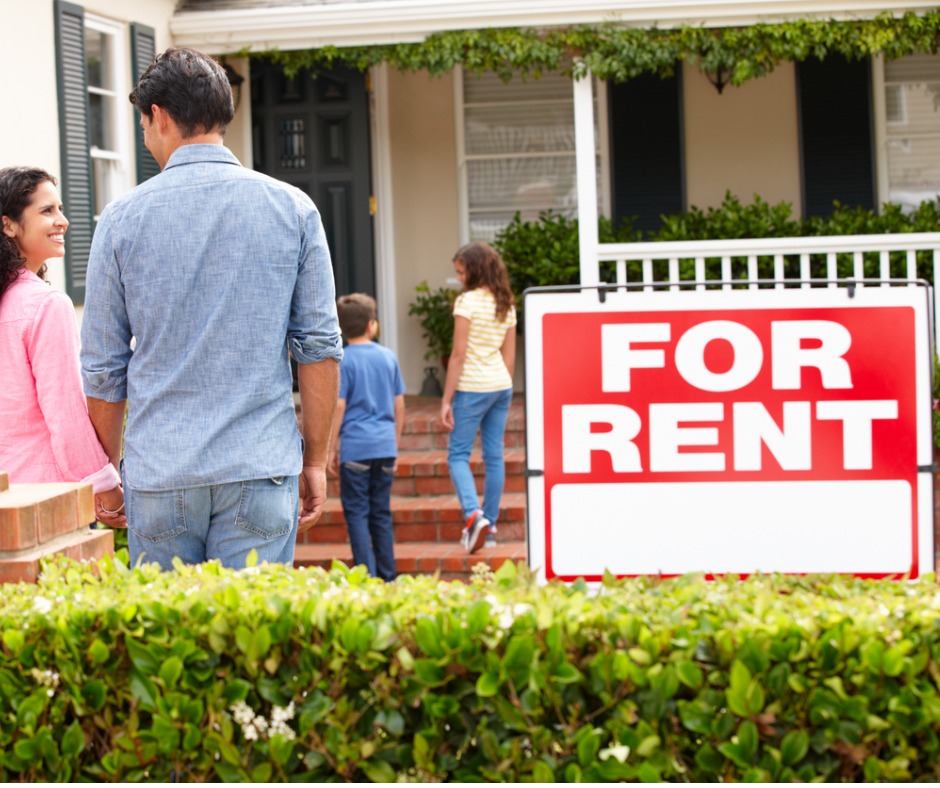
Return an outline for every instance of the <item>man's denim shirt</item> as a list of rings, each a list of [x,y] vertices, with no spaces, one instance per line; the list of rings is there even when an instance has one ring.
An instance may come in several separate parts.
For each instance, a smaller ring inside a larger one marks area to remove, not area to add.
[[[219,145],[184,145],[172,154],[163,172],[107,206],[98,222],[88,264],[81,353],[84,393],[108,402],[130,401],[125,436],[124,482],[132,489],[166,490],[299,474],[302,464],[302,446],[295,413],[288,351],[300,365],[343,357],[331,262],[320,214],[302,191],[242,167],[230,151]]]

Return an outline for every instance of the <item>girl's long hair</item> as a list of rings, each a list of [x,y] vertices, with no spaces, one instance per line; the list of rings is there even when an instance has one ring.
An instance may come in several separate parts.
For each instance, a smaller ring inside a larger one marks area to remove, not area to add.
[[[46,171],[38,168],[16,167],[0,168],[0,217],[5,216],[15,222],[19,222],[24,211],[29,205],[38,186],[44,181],[48,181],[55,185],[57,180]],[[17,278],[26,261],[15,241],[0,230],[0,299]],[[37,273],[40,278],[45,278],[46,267],[44,263]]]
[[[498,252],[485,242],[471,242],[458,249],[454,256],[454,261],[462,263],[465,271],[465,287],[467,291],[482,287],[487,288],[493,295],[496,301],[496,319],[502,323],[511,308],[515,305],[515,298],[510,285],[506,266]]]

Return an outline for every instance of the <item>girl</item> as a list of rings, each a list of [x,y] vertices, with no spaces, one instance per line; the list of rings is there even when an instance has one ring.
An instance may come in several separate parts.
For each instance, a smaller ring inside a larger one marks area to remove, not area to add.
[[[13,483],[86,481],[93,485],[97,518],[109,526],[126,526],[120,477],[102,449],[88,416],[79,374],[78,339],[74,308],[68,297],[45,284],[46,259],[65,257],[64,236],[69,223],[62,211],[54,177],[43,170],[17,167],[0,169],[0,380],[5,381],[0,389],[0,467]]]
[[[474,242],[461,247],[454,256],[453,264],[457,277],[465,288],[454,305],[454,343],[448,365],[441,409],[441,421],[449,432],[448,467],[466,522],[460,541],[469,554],[478,551],[486,540],[487,546],[495,545],[496,525],[505,478],[503,438],[512,396],[512,373],[515,361],[516,319],[514,300],[505,265],[497,252],[486,243]],[[485,473],[483,505],[481,510],[469,461],[472,445],[480,429]]]

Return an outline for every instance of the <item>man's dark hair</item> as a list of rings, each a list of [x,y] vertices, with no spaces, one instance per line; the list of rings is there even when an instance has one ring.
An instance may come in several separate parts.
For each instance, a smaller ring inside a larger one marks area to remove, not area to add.
[[[144,73],[129,96],[130,101],[143,115],[152,120],[152,106],[157,105],[167,113],[178,126],[183,139],[217,130],[222,134],[235,115],[231,87],[225,72],[218,62],[198,51],[187,48],[176,49],[172,48],[160,54]]]
[[[339,298],[337,302],[337,311],[342,334],[348,340],[357,338],[366,334],[369,322],[376,319],[376,300],[369,295],[361,293],[353,293]]]

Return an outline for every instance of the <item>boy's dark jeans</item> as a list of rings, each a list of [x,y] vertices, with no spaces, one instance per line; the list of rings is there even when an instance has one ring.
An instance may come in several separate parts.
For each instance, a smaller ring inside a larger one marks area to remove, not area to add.
[[[355,564],[364,564],[371,575],[390,581],[395,578],[394,544],[390,503],[391,488],[394,475],[395,458],[382,458],[377,459],[343,462],[340,467],[340,495]]]

